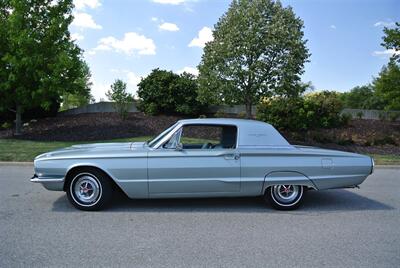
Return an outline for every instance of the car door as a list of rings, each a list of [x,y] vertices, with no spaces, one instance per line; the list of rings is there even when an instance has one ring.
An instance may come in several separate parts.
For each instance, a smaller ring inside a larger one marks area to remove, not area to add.
[[[240,156],[236,148],[236,132],[235,135],[235,140],[230,142],[235,144],[234,148],[228,148],[222,145],[207,143],[207,139],[203,139],[200,144],[181,142],[185,133],[185,126],[183,126],[183,135],[180,128],[167,144],[149,152],[148,157],[148,167],[149,193],[150,197],[187,196],[227,195],[240,191]],[[207,136],[208,132],[203,130],[202,135]],[[199,128],[203,126],[199,125],[195,126]]]

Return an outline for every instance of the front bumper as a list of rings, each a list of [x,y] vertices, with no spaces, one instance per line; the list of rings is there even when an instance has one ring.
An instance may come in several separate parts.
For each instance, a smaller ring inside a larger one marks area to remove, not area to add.
[[[47,189],[53,191],[63,191],[64,183],[64,178],[56,177],[40,177],[36,174],[34,174],[30,180],[31,182],[36,183],[40,183]]]

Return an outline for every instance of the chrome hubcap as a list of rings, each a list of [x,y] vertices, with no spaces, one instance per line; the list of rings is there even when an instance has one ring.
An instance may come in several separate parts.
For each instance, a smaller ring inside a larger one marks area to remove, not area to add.
[[[279,203],[288,204],[292,203],[298,196],[300,192],[300,187],[302,186],[294,185],[276,185],[272,187],[272,193],[276,199]]]
[[[101,190],[101,189],[97,180],[93,177],[89,175],[84,175],[80,177],[79,177],[74,185],[74,194],[78,201],[88,204],[95,202],[98,198],[100,194]]]

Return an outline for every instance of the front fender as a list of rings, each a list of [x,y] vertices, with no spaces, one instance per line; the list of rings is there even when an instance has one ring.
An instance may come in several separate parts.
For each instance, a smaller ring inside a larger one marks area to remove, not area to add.
[[[78,168],[84,168],[86,167],[95,168],[103,172],[107,175],[108,175],[111,180],[126,194],[127,194],[124,190],[124,189],[120,184],[116,177],[108,171],[108,170],[97,163],[95,162],[82,162],[78,163],[74,163],[68,166],[65,177],[66,178],[71,171]],[[65,184],[63,189],[64,191],[66,190],[65,187],[66,186]]]
[[[274,185],[300,185],[309,187],[314,189],[317,190],[317,188],[315,185],[308,177],[301,173],[293,171],[274,171],[269,173],[265,176],[263,186],[263,192],[262,190],[263,194],[267,188]]]
[[[97,168],[107,174],[114,182],[128,197],[133,198],[148,198],[148,191],[147,168],[147,158],[136,159],[141,162],[135,162],[130,158],[117,158],[113,159],[96,159],[96,161],[88,161],[76,163],[72,163],[68,166],[67,170],[67,174],[72,170],[76,168],[88,167],[92,167]]]

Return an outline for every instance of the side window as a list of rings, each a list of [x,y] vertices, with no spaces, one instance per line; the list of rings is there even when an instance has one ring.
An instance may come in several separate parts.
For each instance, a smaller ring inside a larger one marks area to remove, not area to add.
[[[182,144],[183,149],[234,149],[236,146],[236,141],[237,131],[236,126],[222,125],[187,125],[183,127],[179,142]]]
[[[181,135],[182,131],[182,129],[179,129],[163,146],[163,148],[168,149],[172,149],[176,148],[178,143],[179,143],[179,139]]]

